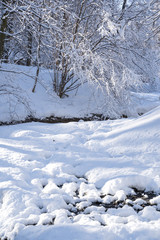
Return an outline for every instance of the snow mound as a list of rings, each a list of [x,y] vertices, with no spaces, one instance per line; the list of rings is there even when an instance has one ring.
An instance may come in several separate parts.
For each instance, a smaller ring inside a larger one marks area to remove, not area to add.
[[[131,195],[135,193],[133,189],[142,190],[147,192],[148,191],[159,191],[159,188],[155,182],[151,179],[147,177],[138,175],[134,175],[136,176],[125,176],[120,178],[116,178],[108,181],[109,182],[106,182],[102,189],[103,194],[109,194],[114,195],[119,193],[120,194],[122,193],[118,190],[123,190],[127,195],[131,194]]]

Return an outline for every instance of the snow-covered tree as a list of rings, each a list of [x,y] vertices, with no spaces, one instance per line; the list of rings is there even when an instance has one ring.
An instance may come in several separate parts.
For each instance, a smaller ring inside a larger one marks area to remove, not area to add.
[[[158,54],[155,48],[155,42],[158,47],[159,29],[159,9],[158,0],[69,0],[17,0],[11,1],[2,0],[1,5],[2,10],[1,17],[1,40],[0,59],[4,58],[4,51],[12,62],[16,62],[20,64],[31,65],[37,66],[33,93],[35,90],[39,75],[40,67],[44,67],[50,69],[53,75],[53,80],[52,87],[59,97],[63,97],[76,88],[82,83],[87,81],[101,88],[107,99],[105,107],[118,116],[122,112],[122,108],[129,110],[130,90],[136,90],[143,86],[149,86],[154,85],[158,70],[157,65]],[[9,36],[8,40],[5,36]],[[157,37],[155,41],[154,35]]]

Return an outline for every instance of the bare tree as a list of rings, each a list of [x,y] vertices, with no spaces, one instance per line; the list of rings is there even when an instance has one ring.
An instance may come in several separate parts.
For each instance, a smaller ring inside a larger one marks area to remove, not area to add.
[[[5,34],[7,27],[7,12],[6,5],[7,1],[6,0],[2,0],[0,7],[1,7],[1,13],[0,17],[1,15],[0,30],[0,59],[2,60],[4,58],[5,42],[6,35]]]

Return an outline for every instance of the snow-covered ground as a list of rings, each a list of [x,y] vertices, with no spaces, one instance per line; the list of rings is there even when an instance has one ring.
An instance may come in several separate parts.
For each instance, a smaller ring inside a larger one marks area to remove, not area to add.
[[[52,88],[53,84],[53,73],[48,70],[41,69],[38,83],[36,89],[35,93],[32,93],[32,89],[34,84],[34,80],[36,69],[35,67],[20,66],[9,64],[2,64],[0,70],[0,122],[8,122],[24,120],[27,116],[31,115],[36,118],[40,118],[40,119],[52,116],[73,118],[75,117],[79,118],[83,118],[86,116],[92,116],[92,114],[102,114],[108,117],[108,111],[106,105],[108,101],[105,96],[99,88],[99,91],[95,91],[95,86],[86,84],[83,85],[74,91],[69,93],[70,97],[68,98],[61,99],[54,93]],[[128,108],[130,108],[130,116],[136,116],[137,113],[144,113],[152,109],[160,104],[160,92],[148,93],[147,85],[145,85],[146,91],[142,93],[132,93],[132,105]],[[126,111],[121,110],[121,115],[126,115]],[[7,70],[6,72],[1,70]]]
[[[86,122],[80,121],[76,123],[58,124],[31,123],[0,127],[0,239],[5,238],[19,240],[98,240],[159,240],[160,234],[160,107],[157,107],[139,118],[113,120],[98,122]]]

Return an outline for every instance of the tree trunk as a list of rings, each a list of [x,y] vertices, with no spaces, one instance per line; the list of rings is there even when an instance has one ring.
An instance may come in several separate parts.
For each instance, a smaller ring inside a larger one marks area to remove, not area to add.
[[[7,14],[3,13],[3,9],[4,11],[3,7],[4,8],[3,3],[5,3],[5,0],[2,0],[2,15],[1,19],[0,34],[0,59],[2,60],[4,56],[4,49],[5,51],[4,47],[5,49],[4,43],[5,45],[5,33],[7,26],[7,17],[4,16]]]
[[[36,74],[35,81],[32,91],[34,94],[35,90],[38,80],[40,68],[40,58],[41,44],[41,20],[42,20],[40,16],[39,18],[38,33],[38,41],[37,52],[37,56],[36,60],[37,64],[37,69]]]
[[[36,73],[35,81],[32,91],[34,94],[35,90],[38,80],[39,72],[40,68],[38,64],[37,68]]]
[[[27,31],[28,39],[27,53],[27,57],[26,64],[27,66],[31,66],[31,59],[32,55],[31,57],[32,53],[32,35],[30,31],[29,30]]]
[[[122,11],[124,11],[126,7],[127,0],[124,0],[123,3],[122,7]]]

